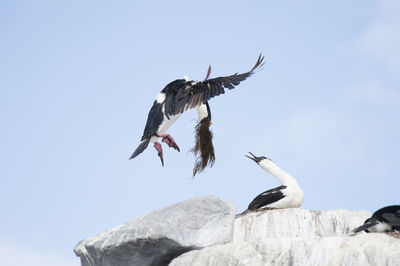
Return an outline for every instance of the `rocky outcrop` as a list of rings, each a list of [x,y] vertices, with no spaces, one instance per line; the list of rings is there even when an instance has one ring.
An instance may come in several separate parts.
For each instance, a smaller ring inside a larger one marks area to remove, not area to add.
[[[199,197],[175,204],[153,212],[116,227],[95,237],[81,241],[74,250],[77,256],[80,256],[82,266],[89,266],[158,265],[166,265],[174,258],[185,252],[213,245],[223,244],[232,241],[233,229],[233,223],[235,215],[235,209],[232,203],[213,197]]]
[[[140,217],[97,236],[80,242],[75,249],[76,254],[81,257],[82,266],[125,266],[132,265],[209,266],[298,265],[400,265],[400,239],[386,234],[362,233],[355,236],[349,236],[350,230],[362,224],[371,214],[366,211],[353,212],[346,210],[312,211],[296,208],[290,209],[268,210],[247,213],[236,217],[233,204],[214,197],[198,197],[161,209]]]
[[[371,216],[370,212],[364,211],[353,212],[346,210],[313,211],[297,208],[290,209],[270,210],[262,212],[251,213],[238,217],[235,221],[234,234],[233,239],[235,242],[271,238],[283,238],[304,237],[309,238],[333,236],[341,236],[348,235],[349,231],[362,224],[365,220]]]
[[[286,238],[271,238],[248,241],[233,242],[228,244],[206,248],[202,250],[187,252],[174,260],[168,265],[173,266],[185,266],[189,265],[194,266],[219,266],[223,265],[228,266],[287,265],[294,265],[315,266],[330,265],[335,266],[374,265],[378,266],[385,265],[400,265],[400,240],[389,236],[385,234],[365,234],[367,233],[351,237],[336,237],[310,238],[306,237]]]
[[[400,265],[400,241],[385,234],[362,234],[354,236],[349,236],[350,230],[361,224],[372,215],[367,211],[351,212],[347,210],[312,211],[294,208],[251,213],[238,217],[235,221],[233,241],[227,244],[211,247],[196,251],[192,251],[182,255],[171,262],[170,266],[182,266],[186,265],[197,266],[203,265],[214,266],[220,265],[239,266],[264,265],[376,265]]]

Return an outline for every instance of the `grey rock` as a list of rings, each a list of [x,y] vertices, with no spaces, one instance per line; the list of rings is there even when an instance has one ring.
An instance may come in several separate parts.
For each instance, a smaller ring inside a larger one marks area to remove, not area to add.
[[[207,197],[199,197],[181,202],[155,211],[116,227],[97,236],[81,241],[74,250],[76,255],[80,257],[82,266],[91,266],[158,265],[166,265],[174,258],[188,251],[214,245],[223,244],[232,241],[233,231],[233,224],[235,217],[235,208],[232,203],[211,196]]]

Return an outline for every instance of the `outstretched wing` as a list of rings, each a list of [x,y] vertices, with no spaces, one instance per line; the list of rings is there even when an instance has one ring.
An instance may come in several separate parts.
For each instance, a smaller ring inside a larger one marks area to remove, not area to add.
[[[275,202],[285,197],[285,196],[282,192],[282,190],[286,188],[286,186],[280,186],[275,188],[264,192],[259,195],[249,204],[248,209],[249,210],[255,210],[267,205]]]
[[[165,110],[167,116],[178,114],[195,107],[205,102],[214,97],[224,93],[226,89],[232,89],[254,73],[256,69],[262,67],[264,57],[260,55],[256,63],[252,69],[246,73],[238,74],[237,73],[229,76],[210,79],[205,80],[201,82],[188,81],[183,84],[183,89],[171,89],[173,88],[163,91],[166,93]]]

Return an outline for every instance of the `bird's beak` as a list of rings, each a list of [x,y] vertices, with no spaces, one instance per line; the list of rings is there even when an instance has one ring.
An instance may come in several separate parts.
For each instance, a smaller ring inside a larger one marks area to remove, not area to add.
[[[250,152],[248,153],[253,157],[251,157],[247,155],[245,155],[246,157],[256,162],[257,163],[258,163],[262,160],[261,159]]]

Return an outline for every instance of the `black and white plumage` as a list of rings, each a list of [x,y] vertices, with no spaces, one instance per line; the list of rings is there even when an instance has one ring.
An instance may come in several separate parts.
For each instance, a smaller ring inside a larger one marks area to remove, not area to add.
[[[363,225],[357,228],[353,229],[353,233],[358,233],[362,231],[369,232],[383,232],[400,231],[400,205],[391,205],[393,206],[388,206],[380,209],[375,212],[372,217],[366,220]]]
[[[206,80],[200,82],[188,80],[188,78],[182,79],[178,79],[168,84],[157,96],[149,112],[147,121],[140,144],[129,159],[133,159],[145,150],[150,142],[154,143],[154,146],[157,151],[163,165],[164,165],[162,148],[157,139],[161,137],[163,142],[165,142],[168,146],[180,151],[179,147],[171,136],[165,133],[171,125],[179,118],[181,114],[189,109],[198,108],[199,114],[205,110],[206,102],[212,98],[221,94],[225,93],[225,89],[232,89],[247,78],[251,76],[257,68],[262,67],[264,58],[260,55],[255,65],[250,71],[240,74],[234,74],[229,76],[207,79],[209,75],[208,72]]]
[[[247,210],[244,212],[256,210],[262,208],[291,208],[300,207],[304,199],[304,195],[302,190],[295,179],[290,175],[284,171],[270,159],[263,156],[258,157],[251,153],[249,153],[251,157],[247,155],[246,156],[257,163],[260,167],[275,177],[280,181],[282,185],[278,187],[268,190],[262,193],[255,198],[253,200],[249,205]]]

